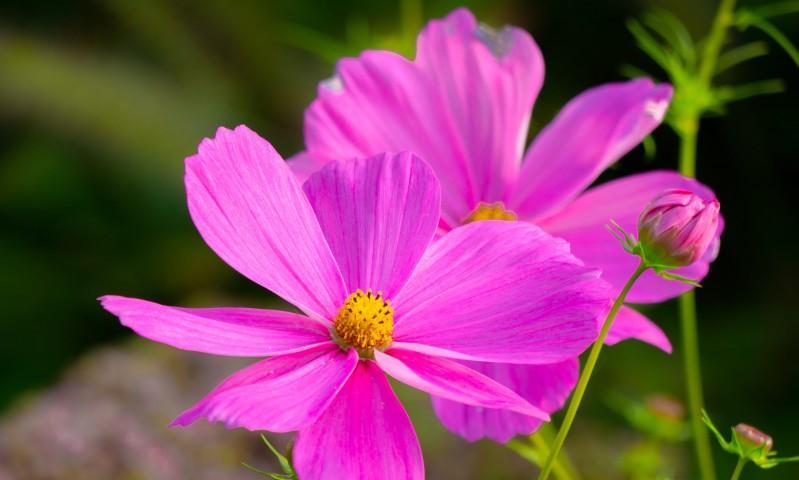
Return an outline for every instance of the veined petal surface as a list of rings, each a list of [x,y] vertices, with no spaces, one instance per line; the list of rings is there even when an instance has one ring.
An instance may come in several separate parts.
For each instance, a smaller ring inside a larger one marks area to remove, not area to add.
[[[306,427],[323,414],[356,368],[359,355],[353,350],[344,353],[336,344],[329,343],[306,351],[266,359],[243,369],[230,376],[198,403],[171,422],[173,426],[187,426],[201,418],[222,422],[229,428],[243,428],[254,431],[290,432]]]
[[[422,480],[424,476],[424,467],[421,449],[409,418],[393,391],[385,375],[373,361],[362,361],[324,414],[312,425],[298,433],[293,451],[293,463],[300,479],[306,480],[349,479],[356,480]]]
[[[529,403],[512,390],[477,371],[457,361],[400,348],[393,348],[384,353],[375,350],[375,359],[381,369],[399,381],[430,394],[471,405],[481,407],[505,409],[544,420],[550,420],[547,413]]]
[[[190,212],[197,229],[211,248],[232,267],[250,279],[273,292],[310,315],[323,319],[332,319],[347,294],[339,271],[316,218],[297,180],[271,145],[245,126],[240,126],[233,130],[220,127],[215,138],[203,140],[197,155],[187,158],[185,181]]]
[[[576,384],[579,374],[579,361],[575,358],[553,364],[535,365],[524,365],[476,362],[463,361],[465,365],[491,378],[515,391],[533,405],[548,413],[553,413],[562,407]],[[505,443],[516,435],[528,435],[537,430],[542,421],[538,418],[513,412],[508,410],[475,407],[440,397],[433,397],[433,407],[438,417],[446,428],[470,441],[488,438],[500,443]]]
[[[596,318],[610,300],[608,285],[599,279],[600,271],[587,268],[568,252],[568,245],[526,222],[482,221],[457,228],[435,242],[427,251],[411,278],[395,300],[395,325],[393,336],[395,341],[440,349],[440,356],[454,351],[456,358],[484,361],[536,364],[557,362],[580,354],[597,336]]]
[[[449,171],[446,164],[438,158],[428,159],[440,176],[457,174],[469,177],[475,200],[486,202],[501,200],[507,187],[517,176],[526,139],[533,104],[543,84],[544,72],[543,56],[530,34],[522,29],[509,26],[496,29],[478,23],[473,14],[465,8],[458,8],[444,18],[430,21],[419,36],[415,64],[426,73],[433,87],[444,100],[446,110],[451,120],[454,134],[451,140],[458,142],[464,155],[466,171]]]
[[[160,305],[146,300],[109,295],[99,299],[105,309],[119,317],[121,323],[143,337],[181,349],[212,354],[248,357],[278,355],[306,349],[311,346],[331,341],[328,328],[320,322],[298,314],[283,311],[242,308],[219,307],[213,308],[187,308]]]
[[[343,160],[331,163],[310,177],[304,185],[304,189],[315,212],[350,293],[358,289],[380,291],[388,298],[392,298],[405,283],[432,239],[440,219],[440,189],[432,169],[415,155],[408,153],[382,154],[366,159]]]
[[[654,84],[648,79],[637,79],[626,82],[610,83],[589,89],[570,101],[550,124],[537,135],[524,157],[520,176],[508,199],[509,207],[522,219],[537,220],[565,205],[591,184],[604,170],[636,146],[661,123],[672,95],[672,86],[665,84]]]

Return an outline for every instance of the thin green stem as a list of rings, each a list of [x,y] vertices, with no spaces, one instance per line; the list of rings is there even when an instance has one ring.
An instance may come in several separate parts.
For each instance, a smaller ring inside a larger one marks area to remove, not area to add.
[[[709,434],[702,424],[701,417],[703,401],[696,313],[695,296],[693,292],[689,292],[680,297],[680,312],[683,341],[684,366],[691,424],[699,469],[703,480],[716,480]],[[719,55],[728,29],[734,22],[735,0],[721,0],[709,34],[703,49],[698,72],[699,81],[703,84],[703,90],[710,90]],[[679,171],[685,176],[696,177],[696,154],[699,119],[702,112],[698,109],[690,109],[677,121],[680,143]]]
[[[680,133],[680,145],[679,168],[680,173],[688,177],[695,177],[696,154],[696,150],[698,127],[698,118],[687,118],[681,120]]]
[[[709,434],[701,420],[701,410],[704,404],[703,398],[698,339],[695,296],[694,291],[689,291],[679,298],[681,327],[683,340],[684,366],[690,413],[690,420],[701,476],[705,480],[714,479],[715,475]]]
[[[731,480],[738,480],[744,467],[746,464],[747,460],[744,458],[739,458],[734,471],[730,479]]]
[[[573,423],[592,374],[611,326],[628,293],[635,282],[648,268],[642,261],[620,292],[607,316],[597,339],[594,343],[579,379],[561,427],[557,435],[552,449],[549,454],[540,474],[537,480],[546,480],[552,471],[557,458]]]

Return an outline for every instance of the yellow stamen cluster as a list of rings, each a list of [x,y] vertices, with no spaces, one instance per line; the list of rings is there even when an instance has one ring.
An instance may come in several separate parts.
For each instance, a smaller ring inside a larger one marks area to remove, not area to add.
[[[365,294],[360,288],[348,297],[334,321],[335,334],[342,343],[360,350],[368,350],[376,347],[381,348],[390,344],[392,340],[393,322],[393,315],[394,311],[389,300],[383,298],[381,292],[375,294],[369,289]]]
[[[517,215],[513,211],[507,210],[502,202],[486,203],[481,202],[464,221],[463,224],[484,220],[499,220],[514,221],[518,219]]]

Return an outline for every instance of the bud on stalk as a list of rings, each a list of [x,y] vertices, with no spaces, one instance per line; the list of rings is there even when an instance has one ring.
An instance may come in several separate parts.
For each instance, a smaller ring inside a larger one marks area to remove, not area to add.
[[[665,268],[675,268],[690,265],[703,256],[713,240],[718,227],[720,205],[716,199],[706,201],[688,190],[671,189],[660,194],[643,210],[638,220],[638,238],[642,256],[651,266]]]

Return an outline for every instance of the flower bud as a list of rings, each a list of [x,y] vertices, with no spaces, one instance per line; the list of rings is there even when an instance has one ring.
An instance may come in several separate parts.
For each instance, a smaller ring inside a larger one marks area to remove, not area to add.
[[[651,413],[664,420],[675,422],[682,421],[685,417],[685,410],[683,404],[674,396],[667,394],[656,394],[648,397],[645,402],[647,408]]]
[[[740,422],[733,430],[741,445],[749,450],[763,447],[763,455],[767,454],[773,448],[773,441],[771,437],[758,429],[749,425]]]
[[[638,236],[644,258],[650,265],[673,268],[690,265],[704,255],[714,238],[718,227],[720,206],[716,199],[706,201],[690,191],[677,189],[672,189],[661,193],[644,209],[638,220]]]

